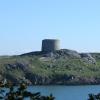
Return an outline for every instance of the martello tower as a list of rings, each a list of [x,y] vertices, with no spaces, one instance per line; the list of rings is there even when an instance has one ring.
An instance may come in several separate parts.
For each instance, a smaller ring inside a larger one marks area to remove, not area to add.
[[[43,40],[42,41],[42,52],[52,52],[56,50],[59,50],[60,48],[60,41],[57,39],[45,39]]]

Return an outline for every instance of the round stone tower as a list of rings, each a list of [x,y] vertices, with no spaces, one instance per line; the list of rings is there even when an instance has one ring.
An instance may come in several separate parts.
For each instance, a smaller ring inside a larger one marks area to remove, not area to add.
[[[42,42],[42,52],[52,52],[56,50],[59,50],[60,48],[60,41],[56,39],[44,39]]]

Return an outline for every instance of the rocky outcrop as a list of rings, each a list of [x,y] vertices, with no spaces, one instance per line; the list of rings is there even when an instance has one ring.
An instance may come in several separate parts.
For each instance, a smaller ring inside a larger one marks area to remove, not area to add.
[[[79,58],[83,60],[84,62],[92,64],[96,64],[96,60],[95,59],[92,55],[93,54],[87,53],[78,53],[77,51],[65,49],[60,49],[62,50],[58,50],[51,52],[46,53],[48,52],[33,52],[21,55],[24,56],[22,55],[27,55],[32,56],[33,55],[37,56],[41,56],[40,59],[42,61],[47,61],[52,59],[56,59],[54,60],[61,58],[69,58],[67,59],[71,58],[73,59],[77,58],[75,59]]]
[[[51,52],[44,52],[40,51],[36,52],[32,52],[20,55],[20,56],[24,56],[27,55],[31,56],[36,55],[34,56],[39,56],[52,57],[59,57],[63,56],[72,57],[80,58],[80,55],[77,51],[65,49],[60,49],[62,50],[58,50]]]
[[[96,64],[96,61],[94,57],[93,59],[93,56],[89,53],[81,53],[80,55],[83,60],[88,63]]]
[[[48,52],[50,53],[43,54],[43,56],[48,57],[54,57],[55,59],[61,57],[67,57],[76,58],[80,58],[81,57],[79,53],[73,50],[63,49],[59,50],[57,50],[53,52]]]

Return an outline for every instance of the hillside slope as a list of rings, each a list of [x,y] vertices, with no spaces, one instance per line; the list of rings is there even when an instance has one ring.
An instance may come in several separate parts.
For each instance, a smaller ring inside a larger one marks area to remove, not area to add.
[[[38,85],[48,85],[55,84],[70,85],[89,84],[100,84],[100,54],[98,53],[79,53],[75,51],[66,49],[62,49],[54,52],[49,53],[39,52],[33,52],[16,56],[1,56],[0,59],[0,80],[4,79],[5,78],[15,83],[19,83],[21,79],[22,80],[31,81],[33,84]]]

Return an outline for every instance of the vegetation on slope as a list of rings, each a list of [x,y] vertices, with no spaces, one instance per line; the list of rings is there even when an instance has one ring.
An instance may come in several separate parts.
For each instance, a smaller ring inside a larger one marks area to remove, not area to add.
[[[0,57],[0,78],[1,80],[5,78],[12,82],[19,83],[21,79],[24,79],[29,82],[31,81],[34,84],[39,84],[43,85],[52,84],[99,84],[100,82],[100,54],[95,53],[89,54],[80,54],[75,51],[67,50],[61,50],[50,53],[46,53],[36,52],[20,55],[18,56],[10,56]]]

